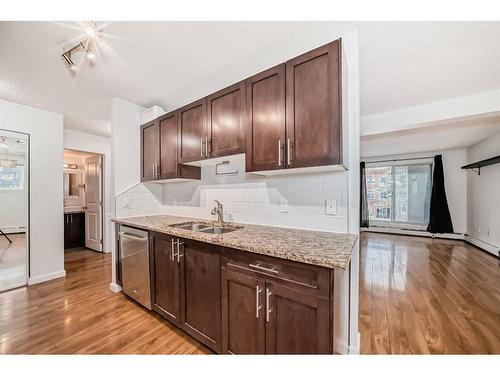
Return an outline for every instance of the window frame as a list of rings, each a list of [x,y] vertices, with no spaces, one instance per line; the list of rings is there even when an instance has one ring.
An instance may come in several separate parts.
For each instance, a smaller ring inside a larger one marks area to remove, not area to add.
[[[391,167],[391,177],[390,181],[387,181],[385,186],[391,185],[391,209],[390,220],[370,220],[370,225],[376,227],[393,227],[420,230],[426,230],[428,223],[421,223],[397,221],[395,219],[396,196],[395,191],[396,176],[395,169],[400,166],[410,166],[421,165],[430,166],[430,174],[429,178],[432,187],[433,179],[433,173],[434,163],[432,158],[423,158],[416,160],[401,160],[385,162],[371,162],[370,166],[366,166],[366,169],[381,167]],[[368,183],[367,188],[368,190]]]
[[[22,169],[19,171],[20,177],[19,179],[20,181],[19,187],[1,187],[0,185],[0,191],[3,192],[21,192],[25,190],[25,165],[23,164],[16,164],[14,167]]]

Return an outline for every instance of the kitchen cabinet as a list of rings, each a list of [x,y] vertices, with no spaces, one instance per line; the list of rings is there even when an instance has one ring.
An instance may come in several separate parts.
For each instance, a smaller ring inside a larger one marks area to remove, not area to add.
[[[220,247],[196,241],[180,239],[180,260],[182,265],[181,270],[181,327],[192,336],[213,350],[221,351],[221,282]]]
[[[223,353],[248,354],[266,353],[271,354],[326,354],[331,352],[329,271],[325,269],[278,260],[271,260],[267,257],[256,255],[242,255],[237,252],[231,254],[224,262],[222,280],[222,307]]]
[[[180,300],[180,274],[181,264],[177,256],[178,252],[177,238],[167,235],[154,232],[150,232],[150,261],[152,309],[174,324],[180,325],[181,321]]]
[[[179,163],[179,112],[173,112],[162,116],[151,122],[141,126],[141,182],[156,181],[162,181],[166,182],[170,181],[200,179],[201,173],[199,167],[183,165]]]
[[[151,122],[141,126],[140,134],[141,143],[140,141],[141,157],[141,182],[156,180],[159,172],[159,140],[158,133],[159,125],[157,120]]]
[[[195,161],[205,158],[209,153],[208,137],[206,130],[206,99],[204,98],[178,110],[179,122],[179,159],[180,163],[183,163]]]
[[[279,169],[284,167],[284,149],[286,137],[285,132],[286,128],[285,117],[285,64],[281,64],[258,74],[246,80],[246,111],[247,115],[246,156],[246,168],[247,172]]]
[[[342,164],[341,119],[341,50],[340,39],[329,44],[304,54],[246,80],[247,102],[247,137],[246,170],[250,172],[281,170]]]
[[[252,354],[323,354],[332,353],[333,335],[333,271],[325,268],[222,247],[216,245],[154,232],[150,232],[150,260],[152,309],[217,353]]]
[[[341,163],[341,48],[340,39],[286,62],[286,146],[285,155],[287,168],[307,167]]]
[[[175,179],[179,180],[184,179],[200,179],[201,175],[201,172],[199,167],[185,165],[180,164],[178,160],[179,126],[179,117],[178,112],[172,112],[159,118],[159,173],[158,179],[161,180]]]
[[[208,151],[205,156],[206,158],[225,156],[237,154],[245,152],[245,84],[243,81],[224,89],[207,97],[207,131],[206,138]]]
[[[64,248],[70,248],[74,247],[85,246],[85,214],[82,212],[78,213],[68,213],[64,214]]]

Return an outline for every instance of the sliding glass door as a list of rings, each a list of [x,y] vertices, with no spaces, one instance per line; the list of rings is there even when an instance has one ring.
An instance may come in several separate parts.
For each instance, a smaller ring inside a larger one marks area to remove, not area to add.
[[[423,227],[427,225],[429,218],[429,211],[431,187],[432,163],[404,164],[400,162],[394,163],[374,164],[366,166],[367,195],[370,221],[373,225]]]

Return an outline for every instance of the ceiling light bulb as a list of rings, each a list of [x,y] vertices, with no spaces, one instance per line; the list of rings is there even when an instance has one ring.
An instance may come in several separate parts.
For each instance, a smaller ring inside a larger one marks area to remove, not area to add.
[[[72,65],[68,68],[71,68],[69,69],[75,72],[78,71],[78,66],[73,64],[74,65]]]
[[[86,26],[84,30],[87,35],[91,38],[95,38],[97,35],[94,29],[90,26]]]
[[[89,51],[86,55],[87,58],[91,61],[95,61],[96,57],[96,56],[93,52]]]

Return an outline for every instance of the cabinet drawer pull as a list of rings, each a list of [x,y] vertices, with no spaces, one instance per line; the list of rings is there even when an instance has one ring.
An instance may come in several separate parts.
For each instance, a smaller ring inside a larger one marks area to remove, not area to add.
[[[279,272],[273,268],[268,268],[261,266],[258,264],[249,264],[249,267],[255,269],[259,270],[260,271],[272,273],[277,275]]]
[[[209,150],[209,143],[210,143],[207,136],[206,138],[205,136],[205,157],[210,157],[210,151],[212,150]]]
[[[261,290],[257,284],[256,289],[256,317],[258,320],[259,316],[259,311],[262,307],[262,305],[260,305],[260,296],[259,298],[261,291],[262,293],[262,288]]]
[[[171,239],[171,261],[174,261],[175,259],[174,241],[174,239]]]
[[[183,243],[185,242],[181,242],[179,239],[176,241],[177,249],[177,262],[180,263],[180,257],[184,256],[183,252],[181,255],[181,253],[180,246],[185,244]]]
[[[272,309],[270,307],[270,297],[272,293],[271,292],[268,287],[267,289],[266,287],[266,322],[269,322],[270,320],[270,314],[272,311]]]
[[[291,164],[291,149],[290,138],[288,138],[287,141],[287,163],[289,167]]]

